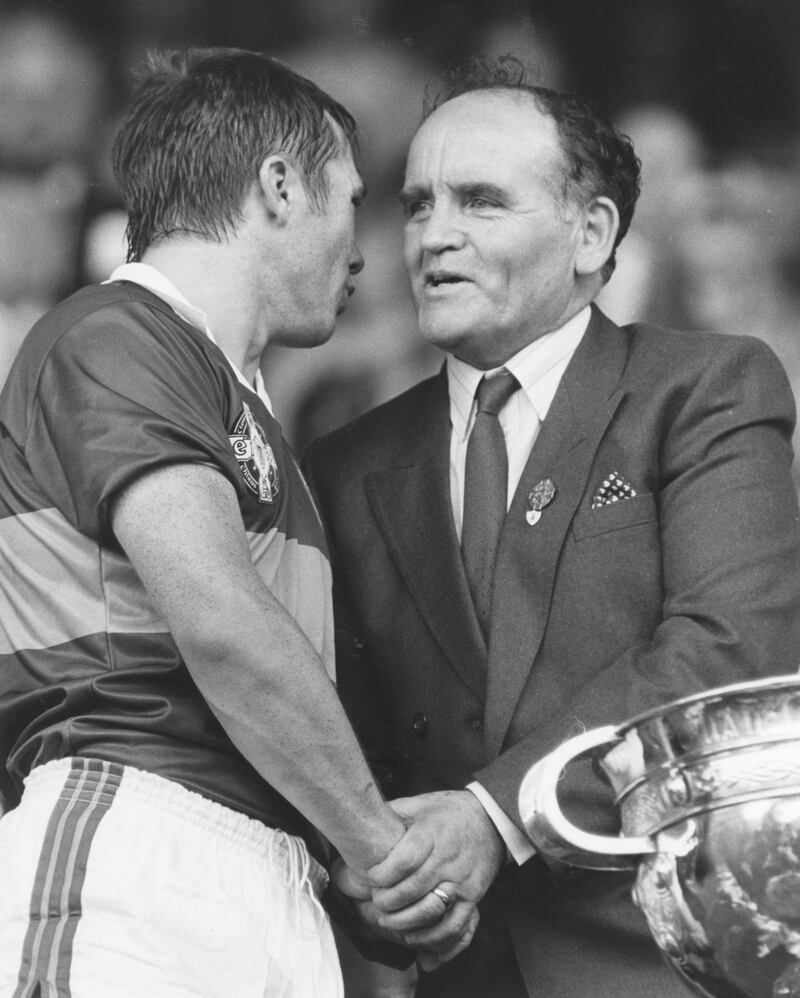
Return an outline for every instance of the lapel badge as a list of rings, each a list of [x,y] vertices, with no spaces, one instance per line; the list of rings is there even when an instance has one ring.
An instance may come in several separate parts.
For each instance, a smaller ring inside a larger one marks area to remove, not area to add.
[[[542,514],[542,510],[552,502],[556,495],[556,488],[551,478],[547,478],[540,481],[528,494],[528,509],[526,513],[526,519],[528,524],[532,526],[538,522]]]

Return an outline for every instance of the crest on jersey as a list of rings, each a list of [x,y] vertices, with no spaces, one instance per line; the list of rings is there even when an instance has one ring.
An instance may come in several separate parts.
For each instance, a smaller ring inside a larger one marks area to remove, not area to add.
[[[234,432],[229,437],[235,456],[240,465],[243,477],[249,488],[258,498],[258,502],[273,503],[279,491],[279,477],[278,466],[272,449],[268,442],[262,426],[256,421],[248,404],[243,402],[242,413],[233,428]]]

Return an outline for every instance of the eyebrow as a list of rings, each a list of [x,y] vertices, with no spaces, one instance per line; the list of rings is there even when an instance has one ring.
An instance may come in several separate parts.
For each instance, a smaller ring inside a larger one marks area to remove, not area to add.
[[[414,185],[404,188],[399,192],[398,197],[401,203],[406,207],[415,200],[428,194],[429,190],[421,185]]]
[[[476,180],[462,182],[452,185],[447,185],[452,192],[461,197],[473,195],[481,195],[500,200],[507,200],[508,192],[495,184],[485,181]],[[426,197],[430,195],[430,191],[428,187],[421,185],[413,185],[402,189],[398,196],[403,205],[407,205],[421,197]]]
[[[453,189],[456,193],[462,196],[469,195],[484,195],[499,200],[505,200],[508,196],[507,192],[502,188],[490,182],[484,181],[467,181],[454,186]]]

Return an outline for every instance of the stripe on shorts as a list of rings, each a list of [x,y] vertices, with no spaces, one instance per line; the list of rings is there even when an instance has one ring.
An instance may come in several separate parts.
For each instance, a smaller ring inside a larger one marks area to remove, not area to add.
[[[71,998],[70,974],[74,936],[81,916],[81,897],[91,845],[99,823],[112,804],[123,775],[123,766],[98,760],[75,758],[47,827],[32,890],[28,928],[24,940],[21,966],[14,998],[36,998],[40,994],[57,998]]]

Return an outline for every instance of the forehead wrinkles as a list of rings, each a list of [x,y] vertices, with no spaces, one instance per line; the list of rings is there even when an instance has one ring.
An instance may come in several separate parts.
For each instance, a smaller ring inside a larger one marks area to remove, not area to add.
[[[534,181],[538,179],[548,184],[559,197],[563,194],[566,165],[555,122],[540,112],[532,101],[512,95],[479,92],[455,98],[440,107],[423,123],[411,144],[406,171],[406,184],[423,184],[434,182],[457,184],[465,179],[499,181],[503,178]]]

